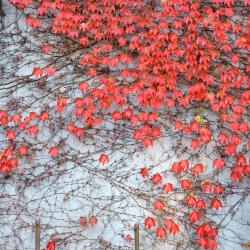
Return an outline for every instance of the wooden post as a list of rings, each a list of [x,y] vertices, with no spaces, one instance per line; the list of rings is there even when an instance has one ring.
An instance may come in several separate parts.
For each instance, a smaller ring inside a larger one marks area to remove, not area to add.
[[[244,247],[248,249],[250,249],[250,242],[245,242],[241,244],[243,248]]]
[[[139,224],[135,224],[134,227],[134,235],[135,237],[134,236],[135,240],[135,250],[139,250]]]
[[[40,250],[40,241],[41,229],[40,220],[41,219],[37,218],[35,224],[35,250]]]
[[[3,4],[2,0],[0,0],[0,30],[3,30],[4,28],[4,19],[5,13],[3,9]]]
[[[5,16],[5,14],[3,8],[3,4],[2,0],[0,0],[0,16]]]

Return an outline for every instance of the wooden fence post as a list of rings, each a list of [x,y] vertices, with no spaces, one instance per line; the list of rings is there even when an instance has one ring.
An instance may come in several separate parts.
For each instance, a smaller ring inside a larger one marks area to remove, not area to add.
[[[241,244],[243,248],[244,247],[248,249],[250,249],[250,242],[245,242]]]
[[[0,0],[0,31],[4,29],[4,19],[5,13],[3,9],[3,4],[2,0]]]
[[[134,227],[134,232],[135,238],[134,236],[135,240],[135,250],[139,250],[139,224],[135,224]]]
[[[41,229],[40,220],[41,219],[37,218],[35,224],[35,250],[40,250],[40,241]]]

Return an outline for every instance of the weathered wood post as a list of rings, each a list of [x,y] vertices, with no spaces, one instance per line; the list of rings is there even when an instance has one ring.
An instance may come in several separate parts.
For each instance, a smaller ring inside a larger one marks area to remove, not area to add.
[[[139,224],[135,224],[134,226],[134,230],[135,242],[135,250],[139,250]]]
[[[250,240],[249,242],[245,242],[241,244],[243,248],[244,247],[248,249],[250,249]]]
[[[3,4],[2,0],[0,0],[0,16],[5,16],[5,14],[3,10]]]
[[[3,4],[2,0],[0,0],[0,30],[3,30],[4,28],[4,18],[5,14],[3,8]]]
[[[40,241],[41,229],[40,220],[41,219],[37,218],[35,224],[35,250],[40,250]]]

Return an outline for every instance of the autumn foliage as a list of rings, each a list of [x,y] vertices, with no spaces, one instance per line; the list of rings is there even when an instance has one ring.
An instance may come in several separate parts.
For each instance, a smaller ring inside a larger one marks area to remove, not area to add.
[[[128,124],[124,128],[131,142],[147,149],[153,147],[170,132],[169,141],[178,159],[162,172],[147,166],[140,166],[137,170],[137,178],[156,193],[150,203],[151,214],[140,222],[148,232],[163,240],[171,233],[176,238],[188,228],[194,240],[190,243],[192,248],[217,249],[219,226],[209,215],[223,209],[224,201],[234,188],[245,187],[243,183],[249,183],[250,171],[249,149],[250,145],[250,82],[249,78],[250,68],[249,54],[250,48],[250,18],[247,13],[250,6],[250,1],[218,0],[207,1],[191,0],[165,0],[133,1],[115,0],[87,1],[45,0],[39,1],[11,0],[9,1],[26,14],[26,25],[39,32],[48,32],[73,45],[86,50],[73,62],[69,62],[75,70],[81,72],[82,78],[70,83],[76,92],[75,96],[65,93],[57,95],[51,108],[44,107],[27,115],[16,113],[7,108],[0,110],[1,133],[5,136],[6,147],[1,148],[0,161],[0,170],[3,175],[21,167],[17,162],[31,153],[32,140],[21,142],[16,140],[21,133],[30,138],[35,138],[43,128],[43,124],[53,124],[60,121],[56,117],[65,117],[65,112],[70,109],[69,118],[60,130],[80,140],[85,140],[85,135],[94,130],[97,135],[102,124]],[[34,66],[29,77],[35,81],[54,77],[62,71],[52,64]],[[59,143],[46,149],[46,154],[54,160],[68,154]],[[112,158],[108,152],[100,152],[96,162],[102,167],[108,167]],[[49,57],[56,47],[48,41],[39,46],[41,53]],[[79,226],[84,227],[89,224],[95,226],[99,221],[94,215],[89,219],[81,217]],[[173,194],[178,194],[175,203],[179,210],[172,209],[167,199]],[[73,48],[65,46],[64,50],[74,53]],[[209,163],[203,161],[201,155],[206,155]],[[46,248],[54,249],[54,245]]]

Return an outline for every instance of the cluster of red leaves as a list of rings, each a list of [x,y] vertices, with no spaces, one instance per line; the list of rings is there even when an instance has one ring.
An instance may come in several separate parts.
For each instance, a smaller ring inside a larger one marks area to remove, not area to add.
[[[32,72],[32,76],[33,75],[37,78],[47,75],[48,76],[53,76],[55,74],[56,70],[54,67],[48,67],[50,66],[46,67],[43,69],[39,67],[34,67]]]
[[[80,226],[84,228],[89,226],[93,226],[97,224],[98,222],[96,217],[92,215],[92,216],[87,217],[85,216],[81,216],[79,220],[79,222]]]
[[[71,101],[66,97],[59,97],[55,109],[59,114],[74,102],[74,116],[86,126],[79,128],[72,122],[65,129],[79,138],[83,138],[85,128],[96,126],[103,122],[103,118],[100,114],[109,114],[110,120],[119,123],[120,120],[128,122],[134,126],[133,138],[139,141],[146,147],[152,146],[155,139],[161,137],[162,131],[159,123],[166,113],[173,114],[169,116],[170,129],[185,136],[190,140],[190,154],[196,152],[212,143],[218,148],[216,157],[213,161],[214,171],[222,171],[226,166],[225,157],[231,157],[237,163],[231,169],[231,180],[240,182],[244,176],[250,177],[250,169],[246,154],[250,149],[249,128],[250,83],[249,79],[250,63],[248,55],[250,48],[250,17],[238,22],[232,21],[238,8],[250,7],[250,0],[239,1],[237,8],[234,0],[190,1],[186,0],[152,1],[142,1],[106,0],[96,1],[88,0],[82,1],[44,0],[38,2],[32,15],[27,15],[27,26],[38,29],[44,29],[42,20],[49,21],[48,25],[53,33],[69,38],[88,50],[78,62],[89,78],[98,81],[98,87],[92,87],[91,81],[80,81],[78,89],[80,96]],[[34,122],[38,120],[44,121],[49,119],[49,112],[45,111],[39,116],[35,113],[23,119],[17,113],[10,118],[15,123],[9,124],[9,116],[5,110],[0,110],[0,123],[6,130],[6,140],[12,143],[18,133],[25,131],[31,136],[36,136],[38,128]],[[172,165],[172,171],[176,176],[183,175],[179,181],[180,187],[187,192],[195,188],[191,177],[185,177],[186,172],[196,179],[204,173],[204,166],[198,162],[190,169],[188,160],[181,160]],[[214,238],[206,229],[197,243],[204,248],[215,249]],[[33,73],[37,78],[55,75],[55,68],[49,65],[43,69],[38,66],[33,69]],[[222,190],[218,185],[204,182],[200,187],[205,193],[221,194]],[[182,115],[194,109],[198,114],[201,107],[208,113],[208,118],[190,113],[190,120]],[[33,2],[28,0],[11,0],[11,2],[20,8],[25,8]],[[188,202],[200,210],[206,208],[206,201],[198,198],[198,200]],[[194,223],[200,219],[200,211],[193,210],[189,214],[189,220]],[[210,201],[210,207],[217,209],[223,205],[218,198],[214,197]],[[152,176],[152,183],[157,185],[162,183],[162,176],[158,173]],[[166,227],[157,227],[156,234],[160,237],[166,236]],[[165,183],[162,188],[164,193],[173,191],[172,183]],[[157,210],[164,210],[164,201],[158,199],[154,205]],[[54,48],[49,44],[43,44],[42,51],[47,54]],[[60,148],[52,147],[49,152],[52,157],[58,156]],[[99,160],[103,165],[109,161],[108,156],[102,153]],[[140,170],[143,177],[148,177],[148,170],[144,168]],[[3,165],[10,160],[4,154]],[[146,224],[154,225],[151,219]]]
[[[197,242],[198,245],[206,249],[215,249],[217,245],[216,239],[217,233],[217,229],[212,229],[211,225],[208,223],[201,226],[195,223],[200,221],[202,217],[206,218],[206,212],[209,208],[207,207],[207,203],[210,202],[210,209],[217,209],[222,208],[222,203],[218,196],[223,195],[224,190],[223,186],[218,183],[213,184],[208,181],[202,182],[198,188],[197,184],[193,189],[192,184],[188,178],[179,180],[180,185],[183,190],[190,189],[194,193],[198,190],[200,190],[199,196],[205,198],[198,198],[198,193],[196,197],[192,195],[188,195],[185,199],[185,205],[187,209],[188,217],[189,221],[193,224],[195,224],[199,238]],[[188,160],[180,160],[179,162],[175,162],[172,166],[172,170],[175,174],[177,178],[182,171],[187,171],[189,170],[190,174],[202,174],[201,168],[202,170],[203,168],[202,164],[195,164],[193,168],[188,169],[190,164]],[[166,229],[169,229],[169,233],[175,234],[180,231],[179,225],[176,223],[174,223],[172,219],[165,219],[165,227],[160,226],[156,228],[156,235],[161,238],[166,237],[167,233]],[[163,178],[160,173],[152,174],[151,181],[153,185],[162,185],[162,193],[168,193],[178,189],[178,187],[174,188],[173,184],[169,182],[162,184]],[[167,213],[167,209],[165,209],[165,202],[168,202],[161,199],[156,199],[154,203],[154,208],[156,212],[158,210]],[[156,227],[155,219],[151,217],[147,217],[144,222],[144,227],[150,229]],[[144,167],[139,171],[143,178],[147,178],[149,175],[148,170]],[[209,196],[206,194],[212,194]],[[209,231],[208,226],[210,229]]]
[[[247,164],[247,162],[246,158],[242,155],[238,155],[238,157],[236,159],[236,165],[232,168],[231,175],[231,179],[234,181],[238,181],[242,180],[243,177],[246,176],[250,177],[250,160]]]
[[[22,118],[22,114],[18,114],[8,115],[7,110],[0,110],[0,124],[6,132],[5,137],[9,145],[6,149],[0,152],[1,164],[0,171],[6,173],[12,170],[13,168],[18,166],[18,157],[23,157],[29,155],[28,145],[18,143],[15,141],[17,137],[20,133],[24,133],[27,135],[32,137],[37,135],[38,131],[38,123],[48,120],[48,112],[46,111],[40,113],[40,116],[35,112],[30,112],[29,115]]]
[[[165,222],[165,226],[163,227],[160,226],[155,229],[156,235],[157,237],[162,238],[166,237],[167,233],[168,230],[170,232],[168,233],[174,234],[174,235],[179,232],[179,225],[175,223],[172,219],[165,219],[164,222]],[[156,224],[155,220],[151,217],[147,217],[144,222],[144,226],[149,229],[153,228],[157,225]]]
[[[216,238],[218,234],[218,232],[217,228],[213,228],[211,224],[207,223],[199,225],[198,226],[196,231],[196,235],[200,238],[198,238],[198,245],[204,248],[205,249],[216,249],[217,245]]]
[[[18,158],[14,156],[13,155],[13,151],[11,147],[7,147],[3,152],[0,152],[0,171],[4,173],[6,173],[10,171],[14,168],[18,166]]]

